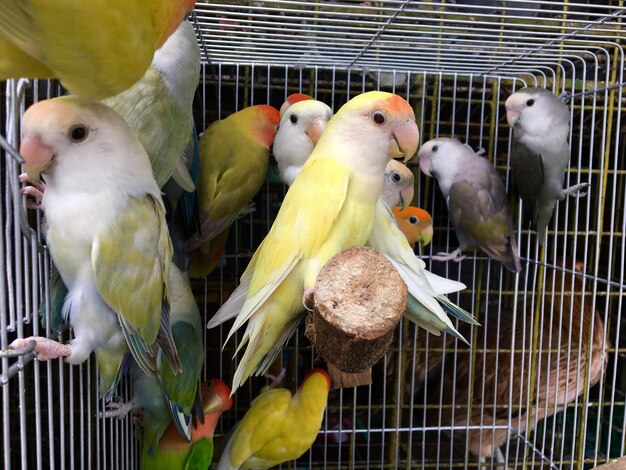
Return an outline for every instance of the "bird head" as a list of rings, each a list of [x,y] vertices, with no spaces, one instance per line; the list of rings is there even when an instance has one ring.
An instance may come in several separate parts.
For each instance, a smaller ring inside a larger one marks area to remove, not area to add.
[[[301,93],[293,93],[288,96],[285,101],[281,106],[279,111],[281,119],[286,110],[292,105],[300,101],[313,100],[314,98],[309,95]]]
[[[58,171],[72,173],[76,180],[76,184],[92,184],[111,169],[121,169],[128,165],[131,173],[136,163],[142,171],[146,170],[153,181],[147,154],[134,134],[120,115],[107,106],[97,102],[73,96],[65,96],[35,103],[25,112],[22,122],[22,136],[20,152],[24,160],[24,170],[33,178],[39,178],[41,173],[51,174]],[[96,180],[89,182],[80,182],[81,171],[88,171]],[[133,158],[139,154],[139,159]]]
[[[291,105],[281,115],[281,119],[277,136],[283,133],[288,135],[303,134],[307,136],[313,143],[317,143],[333,114],[332,109],[324,103],[313,99],[301,100]]]
[[[467,145],[455,139],[451,138],[440,137],[428,141],[421,146],[418,153],[419,165],[422,172],[427,176],[435,177],[438,181],[443,193],[447,194],[449,188],[452,184],[452,180],[457,173],[463,170],[464,166],[476,156],[473,150]]]
[[[569,112],[566,104],[550,91],[542,88],[533,88],[526,88],[514,93],[508,97],[505,103],[507,121],[509,126],[524,133],[532,135],[540,135],[545,134],[547,130],[558,126],[569,125]]]
[[[233,404],[233,400],[231,396],[229,387],[222,381],[218,379],[214,379],[202,384],[200,388],[202,397],[203,407],[205,415],[229,410]]]
[[[194,8],[195,6],[195,0],[172,0],[168,2],[164,2],[163,7],[154,13],[155,31],[162,31],[161,35],[157,36],[157,42],[156,47],[160,48],[166,41],[177,29],[181,23]]]
[[[419,242],[423,249],[431,242],[433,235],[433,223],[430,214],[426,211],[420,208],[410,206],[405,209],[393,208],[392,210],[398,226],[405,236],[412,247]]]
[[[233,115],[238,119],[245,128],[251,131],[254,138],[262,145],[268,149],[273,145],[280,119],[279,111],[275,108],[269,105],[255,105],[246,108]]]
[[[398,206],[405,208],[411,203],[414,195],[414,176],[412,172],[407,166],[396,160],[390,160],[387,165],[385,172],[381,196],[388,207],[392,208]]]
[[[419,143],[419,133],[415,119],[414,111],[406,100],[397,95],[379,91],[371,91],[354,97],[345,104],[341,108],[329,123],[325,135],[333,135],[329,139],[341,136],[348,146],[361,149],[365,148],[368,152],[361,152],[362,158],[356,163],[377,168],[379,164],[378,160],[382,154],[389,158],[404,158],[405,162],[413,157]]]

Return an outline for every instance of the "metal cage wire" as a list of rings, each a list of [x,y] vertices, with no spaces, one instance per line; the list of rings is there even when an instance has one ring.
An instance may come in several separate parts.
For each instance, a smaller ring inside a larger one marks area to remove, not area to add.
[[[435,239],[421,255],[434,272],[465,282],[469,288],[451,298],[480,318],[482,325],[467,331],[470,348],[450,338],[430,336],[403,321],[391,350],[373,372],[374,385],[332,392],[321,432],[312,449],[292,466],[312,468],[516,468],[589,468],[626,452],[626,385],[621,334],[626,256],[626,165],[621,141],[624,71],[621,18],[626,10],[617,0],[600,6],[581,2],[497,1],[420,2],[414,1],[346,2],[264,1],[198,2],[190,19],[196,28],[202,53],[201,83],[194,107],[198,129],[251,104],[269,103],[278,107],[290,92],[306,92],[337,109],[350,97],[370,89],[385,89],[405,97],[414,108],[422,140],[453,135],[477,149],[482,147],[509,187],[510,132],[504,121],[503,102],[511,92],[528,85],[547,87],[568,101],[571,111],[571,160],[565,183],[591,182],[588,197],[559,202],[544,250],[540,248],[533,233],[521,226],[521,209],[516,211],[516,229],[524,270],[515,277],[477,252],[458,264],[428,261],[433,252],[456,247],[444,204],[434,182],[416,173],[416,205],[427,208],[434,216]],[[32,353],[1,359],[3,468],[138,468],[137,428],[132,419],[116,420],[99,417],[105,405],[96,395],[96,370],[91,360],[74,368],[60,361],[38,363]],[[58,331],[38,320],[42,300],[49,300],[49,258],[40,229],[41,213],[27,212],[17,179],[20,169],[18,147],[20,115],[31,102],[64,93],[55,82],[14,80],[6,82],[3,135],[0,282],[0,345],[3,350],[13,338],[37,334],[68,340],[72,331]],[[276,214],[286,189],[271,168],[265,186],[255,198],[257,211],[236,222],[221,267],[193,288],[206,321],[227,298]],[[205,331],[206,358],[204,378],[231,378],[235,364],[231,359],[238,337],[221,352],[227,329]],[[312,367],[316,358],[301,333],[292,338],[281,359],[290,372],[286,385],[294,389],[298,370]],[[221,418],[218,441],[242,415],[264,381],[255,380],[238,390],[235,408]],[[562,370],[573,373],[576,395],[567,405],[559,404],[567,388],[542,401],[538,393]],[[600,323],[589,320],[589,332],[572,320],[580,310],[599,313]],[[577,270],[576,260],[585,264],[574,285],[563,287],[563,280]],[[592,387],[592,360],[598,352],[601,365],[597,384]],[[493,409],[505,414],[504,425],[488,422]],[[493,456],[477,456],[470,447],[493,447]],[[119,391],[122,399],[130,396],[130,385],[123,381]],[[496,445],[495,430],[505,432],[504,444]],[[468,380],[454,379],[464,367],[468,369]],[[541,420],[532,414],[542,410],[551,416]],[[497,384],[504,384],[506,394],[496,395]]]

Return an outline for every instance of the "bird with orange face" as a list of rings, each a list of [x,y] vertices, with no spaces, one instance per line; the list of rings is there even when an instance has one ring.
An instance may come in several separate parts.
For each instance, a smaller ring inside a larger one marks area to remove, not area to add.
[[[426,211],[418,207],[410,206],[404,209],[397,207],[393,208],[392,211],[398,227],[406,237],[410,245],[414,248],[417,243],[423,248],[429,244],[433,236],[433,223],[430,214]]]

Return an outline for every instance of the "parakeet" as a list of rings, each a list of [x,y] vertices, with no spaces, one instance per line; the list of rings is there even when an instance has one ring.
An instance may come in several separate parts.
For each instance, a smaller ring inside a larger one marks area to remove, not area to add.
[[[68,356],[68,363],[82,363],[94,350],[101,379],[100,392],[109,395],[116,386],[122,360],[129,349],[143,370],[150,375],[156,374],[156,362],[163,354],[176,374],[181,367],[170,331],[167,286],[172,254],[172,249],[165,222],[165,212],[158,187],[154,181],[147,154],[134,134],[120,115],[105,105],[73,96],[37,102],[27,110],[22,121],[23,136],[20,151],[25,161],[24,168],[31,177],[38,178],[41,173],[47,183],[42,202],[48,224],[46,238],[50,253],[68,291],[63,308],[63,315],[73,326],[74,338],[69,345],[62,345],[46,338],[35,338],[40,360]],[[13,342],[13,347],[20,347],[28,339]]]
[[[397,160],[390,160],[385,169],[380,199],[377,203],[373,228],[367,244],[387,256],[394,263],[412,292],[409,297],[406,318],[436,334],[442,330],[458,335],[450,320],[446,318],[440,304],[454,315],[474,323],[471,315],[449,301],[443,294],[459,291],[465,288],[464,284],[437,276],[427,271],[423,262],[415,257],[413,250],[396,225],[389,208],[399,205],[404,207],[410,203],[413,198],[414,188],[414,176],[410,169]],[[288,184],[292,183],[315,144],[303,127],[287,125],[287,129],[280,127],[274,146],[274,153],[281,169],[281,178]],[[324,108],[316,101],[302,101],[287,108],[282,117],[285,122],[292,114],[306,116],[319,116]],[[281,140],[278,153],[277,148],[280,136]],[[303,147],[309,153],[302,152]],[[289,161],[289,165],[281,164]],[[425,304],[431,307],[425,308]]]
[[[319,432],[326,407],[330,385],[330,378],[327,372],[321,369],[313,369],[308,373],[299,389],[293,396],[289,390],[282,388],[269,389],[261,393],[252,403],[249,409],[236,427],[225,447],[216,470],[233,470],[241,468],[269,468],[286,461],[298,458],[310,448]]]
[[[161,189],[173,173],[179,184],[188,192],[195,189],[182,157],[190,140],[192,140],[193,119],[192,110],[193,98],[200,78],[200,51],[193,26],[187,21],[183,21],[160,49],[155,52],[151,65],[141,79],[130,88],[119,94],[102,101],[124,117],[129,125],[137,134],[149,157],[157,184]]]
[[[570,158],[570,150],[568,140],[570,115],[567,105],[550,91],[542,88],[526,88],[509,96],[505,103],[508,124],[513,128],[513,140],[511,152],[511,177],[514,190],[522,199],[527,219],[531,221],[531,226],[537,231],[539,242],[544,244],[547,226],[551,219],[557,202],[569,196],[576,196],[588,187],[589,183],[581,183],[563,189],[564,178]]]
[[[194,6],[195,0],[93,0],[89,1],[49,0],[0,0],[0,79],[25,77],[32,78],[57,78],[72,93],[89,99],[103,99],[124,91],[140,79],[150,64],[154,53],[178,27],[184,17]]]
[[[233,378],[232,392],[252,374],[263,374],[299,324],[304,302],[309,301],[318,272],[331,257],[344,249],[365,244],[373,222],[375,207],[382,187],[384,170],[390,158],[412,157],[418,145],[419,135],[412,108],[399,96],[383,92],[367,92],[348,101],[330,121],[312,153],[287,193],[270,231],[256,252],[243,275],[239,286],[207,325],[212,328],[236,316],[229,337],[247,322],[239,348],[247,347]]]
[[[472,245],[479,247],[492,258],[501,262],[511,271],[519,272],[521,268],[510,211],[503,182],[492,165],[485,159],[476,154],[470,147],[452,138],[437,138],[424,143],[418,153],[420,169],[427,176],[435,177],[448,206],[451,222],[455,229],[460,246],[451,253],[439,253],[431,259],[445,261],[449,260],[458,261],[463,260],[462,251]]]
[[[182,438],[173,424],[168,428],[153,453],[148,452],[146,447],[142,447],[142,463],[141,468],[153,470],[171,470],[208,469],[212,461],[214,448],[213,438],[216,426],[221,413],[230,409],[233,403],[228,386],[220,380],[213,380],[201,385],[202,400],[204,415],[204,423],[195,422],[192,426],[191,433],[191,441],[187,442]]]
[[[284,108],[288,101],[283,105],[284,109],[273,147],[273,154],[277,162],[280,176],[284,184],[291,185],[302,167],[307,160],[333,114],[332,109],[322,102],[310,99],[303,99],[290,105],[288,108]]]
[[[406,238],[413,249],[418,242],[423,247],[428,245],[432,239],[433,235],[433,223],[430,214],[426,211],[418,207],[410,206],[405,209],[396,207],[391,210],[398,226]]]
[[[224,248],[229,227],[246,208],[265,180],[269,159],[269,150],[274,140],[279,119],[279,112],[274,107],[266,105],[255,105],[244,109],[210,125],[200,139],[200,173],[198,182],[197,195],[200,213],[199,218],[200,226],[198,232],[189,239],[185,248],[191,252],[192,259],[189,273],[191,277],[204,277],[217,265],[216,254]]]

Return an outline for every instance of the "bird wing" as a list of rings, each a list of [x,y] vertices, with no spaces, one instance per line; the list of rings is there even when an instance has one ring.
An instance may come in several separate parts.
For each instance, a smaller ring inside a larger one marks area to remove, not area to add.
[[[348,191],[350,176],[348,168],[335,160],[323,158],[307,162],[301,173],[287,193],[277,217],[268,234],[255,254],[254,263],[250,268],[254,271],[251,278],[246,301],[236,319],[231,333],[244,324],[262,305],[299,262],[304,259],[315,258],[320,248],[331,234],[333,226],[343,207]]]
[[[104,301],[117,313],[130,349],[137,361],[148,374],[154,374],[154,353],[152,345],[164,335],[164,340],[174,349],[170,331],[161,331],[169,329],[169,308],[166,290],[166,274],[169,270],[172,256],[172,247],[167,231],[164,209],[161,201],[150,195],[142,197],[127,197],[125,206],[120,208],[119,215],[94,240],[92,251],[92,264],[96,286]],[[164,349],[170,362],[171,352]]]
[[[508,209],[504,187],[497,174],[482,172],[480,181],[465,179],[455,182],[450,189],[449,204],[450,217],[456,229],[469,238],[473,244],[477,246],[494,258],[499,260],[508,259],[510,249],[509,238],[511,234],[511,219]]]
[[[511,175],[514,191],[523,200],[525,207],[525,218],[530,221],[533,226],[536,226],[537,220],[537,205],[539,197],[544,181],[544,162],[542,156],[532,151],[524,144],[514,138],[511,153]]]

